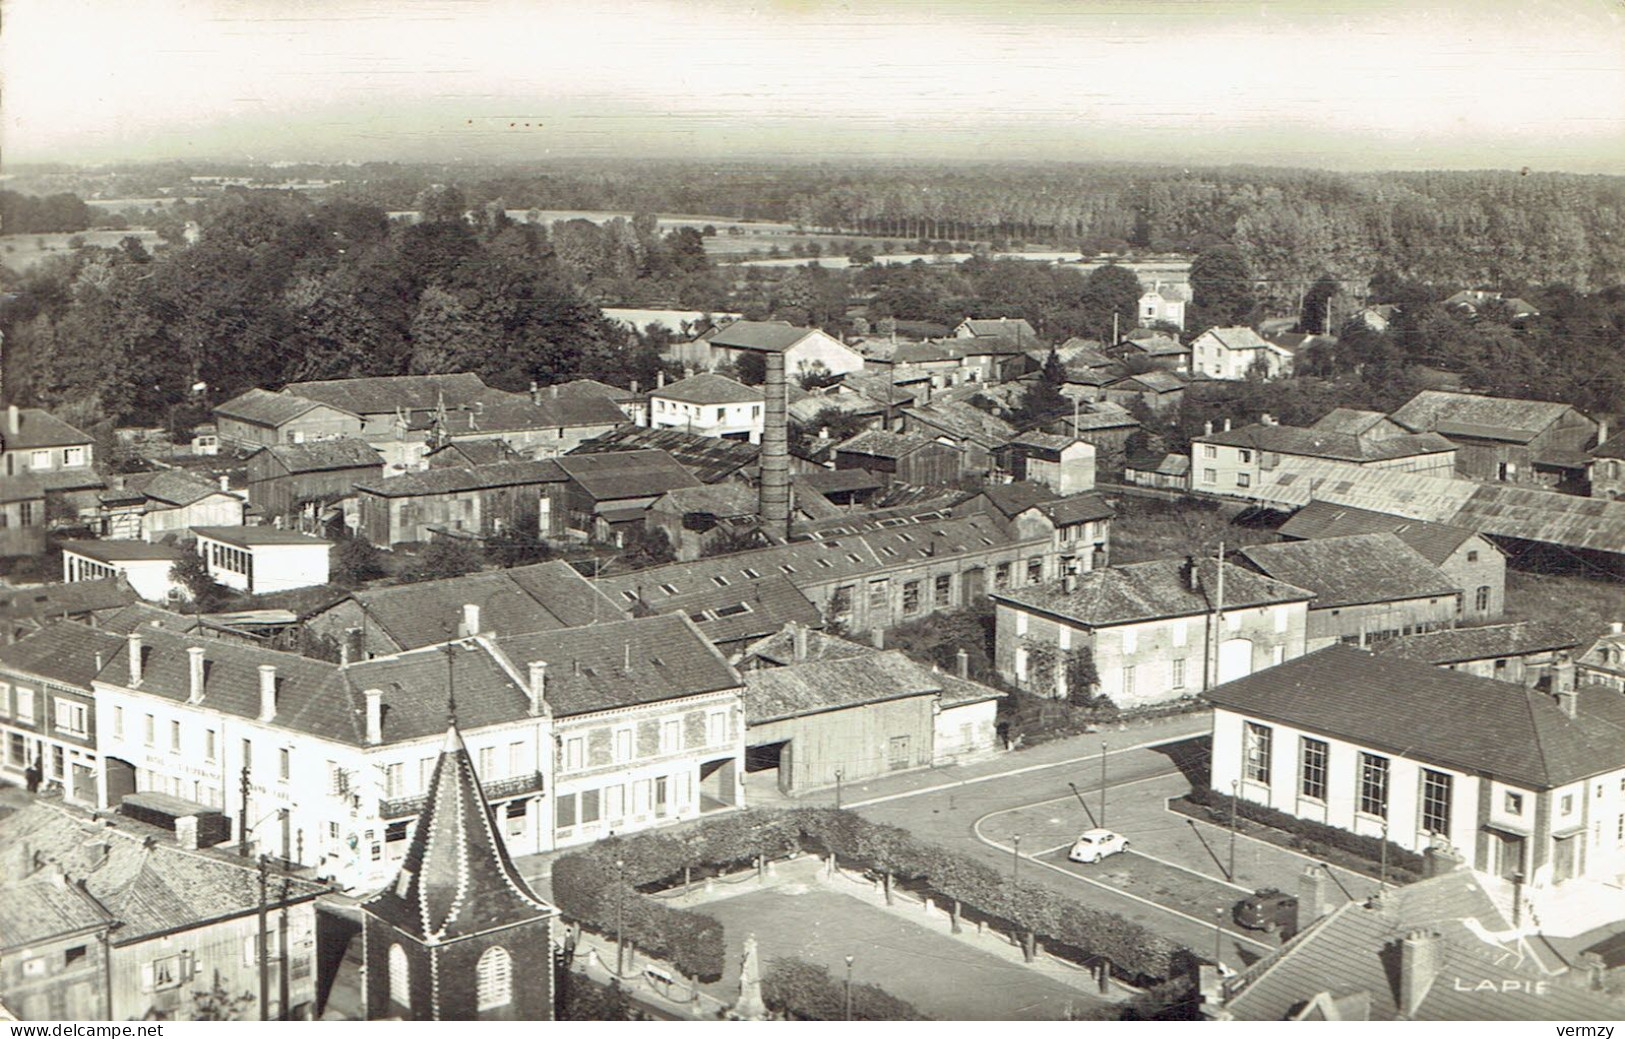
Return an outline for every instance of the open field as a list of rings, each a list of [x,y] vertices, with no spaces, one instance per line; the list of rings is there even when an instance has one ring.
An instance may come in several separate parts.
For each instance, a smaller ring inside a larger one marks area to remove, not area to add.
[[[1069,1004],[1079,1011],[1095,1004],[1092,997],[1016,963],[1005,961],[946,935],[839,894],[814,888],[805,890],[768,889],[704,904],[698,910],[721,920],[729,944],[729,963],[739,963],[745,936],[756,934],[764,968],[776,957],[791,956],[827,967],[838,982],[845,977],[845,956],[854,956],[853,981],[876,985],[916,1006],[922,1013],[940,1020],[1061,1020]],[[737,997],[737,974],[706,987],[727,1001]]]
[[[1507,575],[1505,621],[1534,620],[1562,625],[1587,638],[1606,632],[1612,620],[1625,620],[1625,584],[1570,575],[1547,575],[1518,571],[1508,568]]]
[[[48,257],[69,252],[68,240],[78,235],[89,246],[116,247],[124,237],[133,236],[140,238],[150,251],[160,240],[156,232],[148,230],[88,230],[84,232],[44,234],[24,234],[0,236],[0,265],[22,274]]]

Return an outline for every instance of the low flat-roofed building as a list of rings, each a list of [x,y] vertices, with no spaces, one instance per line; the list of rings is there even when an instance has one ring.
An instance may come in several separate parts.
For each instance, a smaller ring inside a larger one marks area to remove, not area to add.
[[[170,577],[170,571],[185,550],[169,543],[153,544],[141,541],[116,541],[73,540],[61,542],[64,580],[70,582],[99,581],[111,578],[123,578],[140,597],[157,602],[169,601],[186,596],[184,587]]]
[[[211,576],[223,586],[252,594],[261,594],[326,584],[329,576],[329,564],[332,542],[294,531],[267,527],[200,527],[192,527],[198,554],[202,557]]]

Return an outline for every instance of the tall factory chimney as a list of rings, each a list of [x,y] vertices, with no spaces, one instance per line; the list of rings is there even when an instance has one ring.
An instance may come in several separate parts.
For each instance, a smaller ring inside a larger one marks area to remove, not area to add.
[[[781,351],[767,349],[764,353],[765,367],[764,400],[764,422],[759,459],[759,517],[762,532],[781,542],[788,537],[789,515],[789,462],[787,428],[787,395],[785,354]]]

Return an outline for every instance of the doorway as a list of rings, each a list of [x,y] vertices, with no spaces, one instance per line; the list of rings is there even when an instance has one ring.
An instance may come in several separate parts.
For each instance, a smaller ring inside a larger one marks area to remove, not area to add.
[[[1218,682],[1222,683],[1247,676],[1253,672],[1253,642],[1244,638],[1233,638],[1221,643],[1219,649],[1218,672]]]

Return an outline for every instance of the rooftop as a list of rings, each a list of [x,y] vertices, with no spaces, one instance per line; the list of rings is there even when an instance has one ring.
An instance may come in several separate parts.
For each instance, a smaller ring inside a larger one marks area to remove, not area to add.
[[[1199,615],[1213,612],[1218,606],[1217,590],[1218,563],[1207,558],[1193,563],[1189,560],[1166,559],[1095,569],[1076,576],[1076,590],[1068,593],[1061,582],[991,593],[992,598],[1017,606],[1028,607],[1094,628],[1161,618]],[[1225,562],[1224,610],[1311,600],[1314,593]]]
[[[17,408],[18,428],[14,433],[6,424],[8,413],[0,413],[0,450],[16,450],[85,445],[92,442],[92,437],[43,409],[35,408]]]
[[[1584,641],[1562,625],[1530,621],[1459,628],[1418,634],[1383,641],[1372,647],[1374,655],[1431,664],[1437,666],[1550,651],[1574,649]]]
[[[293,545],[329,547],[333,542],[295,531],[263,526],[196,526],[189,529],[197,536],[245,548],[260,546]]]
[[[831,710],[916,696],[933,696],[943,688],[932,673],[896,650],[791,663],[785,666],[751,670],[744,673],[745,689],[743,696],[747,724],[759,724]]]
[[[706,372],[672,383],[651,392],[651,397],[699,405],[722,405],[744,403],[758,403],[764,400],[764,390],[760,387],[750,387],[719,374]]]
[[[87,690],[98,671],[97,663],[121,651],[125,641],[122,636],[73,621],[57,621],[10,645],[0,646],[0,670],[15,670]]]
[[[399,475],[355,482],[355,489],[383,497],[402,497],[456,493],[489,488],[561,482],[567,478],[557,459],[542,459],[529,461],[510,461],[478,466],[457,466],[406,472]]]
[[[713,346],[764,352],[784,352],[818,330],[793,326],[786,322],[770,321],[766,322],[738,320],[704,336]]]
[[[215,406],[213,410],[217,416],[237,419],[257,425],[280,426],[325,403],[287,392],[276,393],[259,388],[253,388],[230,400]],[[340,411],[349,410],[338,405]]]
[[[381,467],[383,462],[382,456],[364,440],[352,437],[341,437],[333,439],[294,444],[278,444],[261,448],[291,473],[327,471],[342,469]]]
[[[178,560],[184,551],[172,544],[162,543],[151,543],[129,540],[69,540],[59,543],[63,551],[108,563],[162,560]]]
[[[545,700],[558,718],[738,688],[742,683],[736,671],[685,615],[661,615],[503,638],[499,647],[522,670],[533,661],[547,662]]]
[[[1556,402],[1526,400],[1440,390],[1424,390],[1391,414],[1393,421],[1413,431],[1431,430],[1444,434],[1527,443],[1574,409],[1569,405]]]
[[[139,597],[122,577],[89,581],[57,583],[17,588],[0,586],[0,619],[42,618],[80,615],[103,610],[115,610],[138,601]]]
[[[553,397],[543,393],[534,401],[527,395],[488,391],[485,395],[467,404],[448,409],[438,428],[446,435],[455,437],[472,433],[487,433],[590,426],[614,426],[627,421],[626,416],[614,402],[603,397],[588,395],[566,395]]]
[[[1271,345],[1250,327],[1243,326],[1212,327],[1201,334],[1198,339],[1211,337],[1226,349],[1234,351],[1271,349]]]
[[[824,622],[818,608],[782,573],[762,573],[754,579],[741,576],[722,585],[709,581],[674,580],[670,573],[664,579],[648,580],[644,576],[653,572],[647,571],[600,579],[596,585],[612,600],[638,615],[679,614],[687,616],[712,643],[728,644],[765,636],[791,622],[816,627]]]
[[[655,429],[630,425],[623,425],[590,440],[585,441],[569,452],[570,456],[641,450],[656,450],[665,452],[704,483],[714,483],[757,464],[760,452],[760,445],[691,433],[677,429]]]
[[[1191,438],[1193,443],[1225,445],[1299,456],[1354,462],[1384,461],[1420,455],[1455,451],[1457,446],[1438,433],[1428,432],[1379,438],[1271,423],[1258,423]]]
[[[284,393],[300,396],[361,415],[425,410],[469,404],[488,395],[491,389],[474,373],[384,376],[292,383],[284,387]]]
[[[862,454],[880,458],[897,459],[936,442],[926,437],[892,432],[876,429],[867,429],[835,445],[836,453]]]
[[[1268,577],[1316,592],[1311,608],[1320,609],[1432,597],[1451,597],[1462,591],[1454,581],[1392,533],[1374,533],[1245,547],[1237,554]]]
[[[598,502],[634,498],[654,497],[679,487],[699,486],[701,481],[664,450],[640,449],[625,451],[567,455],[554,460],[554,464],[587,495]]]
[[[1375,750],[1466,772],[1493,775],[1499,781],[1542,791],[1625,767],[1625,697],[1604,687],[1590,686],[1578,690],[1577,718],[1570,719],[1552,695],[1515,684],[1369,652],[1339,644],[1214,688],[1206,695],[1219,708],[1345,740]]]
[[[1320,501],[1313,501],[1296,512],[1277,532],[1283,537],[1295,539],[1345,537],[1350,535],[1386,532],[1394,534],[1436,566],[1441,565],[1467,540],[1476,536],[1472,530]]]
[[[1307,428],[1328,433],[1341,433],[1359,436],[1367,434],[1374,428],[1391,421],[1386,414],[1378,411],[1363,410],[1339,407],[1330,411]]]

